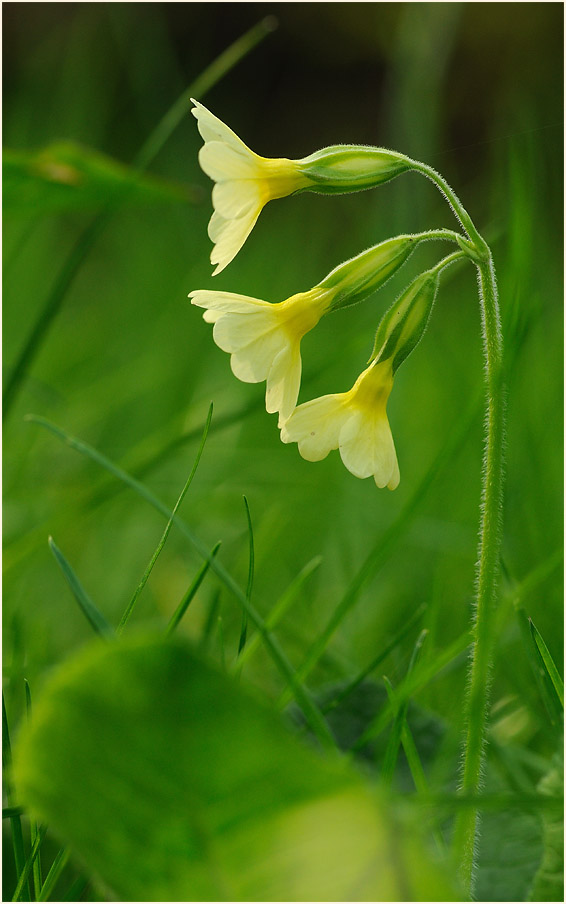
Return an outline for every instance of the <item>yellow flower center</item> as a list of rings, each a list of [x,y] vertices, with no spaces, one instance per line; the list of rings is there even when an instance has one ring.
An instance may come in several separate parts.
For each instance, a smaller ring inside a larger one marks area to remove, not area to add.
[[[307,292],[296,294],[277,306],[277,312],[282,326],[293,341],[300,341],[305,334],[315,327],[328,308],[337,289],[324,289],[316,287]]]
[[[261,162],[262,198],[264,205],[270,200],[285,197],[308,185],[310,181],[300,171],[294,162],[286,158],[259,158]]]
[[[347,393],[349,403],[359,408],[364,408],[372,411],[381,410],[385,412],[387,401],[393,385],[392,358],[379,362],[373,363],[359,376],[351,390]]]

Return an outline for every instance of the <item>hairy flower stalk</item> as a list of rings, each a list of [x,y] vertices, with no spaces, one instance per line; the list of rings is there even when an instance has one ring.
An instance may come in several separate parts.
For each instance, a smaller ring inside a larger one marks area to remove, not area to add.
[[[485,381],[487,414],[485,422],[485,448],[482,472],[482,490],[476,595],[473,625],[473,643],[471,653],[466,705],[466,732],[461,787],[462,795],[477,796],[483,785],[483,770],[489,702],[491,660],[493,643],[493,616],[498,593],[503,499],[505,430],[505,392],[503,380],[503,342],[495,271],[489,247],[477,231],[469,215],[453,190],[437,172],[427,165],[413,160],[413,168],[429,178],[447,199],[470,239],[458,242],[478,268],[480,290],[479,294],[485,366]],[[453,845],[464,887],[473,895],[479,815],[477,809],[465,807],[458,812],[455,822]]]

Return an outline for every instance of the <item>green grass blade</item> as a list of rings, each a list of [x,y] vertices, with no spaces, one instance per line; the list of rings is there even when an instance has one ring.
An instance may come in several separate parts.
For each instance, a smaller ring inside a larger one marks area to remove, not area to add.
[[[65,896],[65,901],[74,902],[80,901],[82,896],[90,881],[86,876],[80,875],[72,884]]]
[[[531,628],[532,623],[522,606],[516,606],[515,609],[525,649],[535,680],[541,698],[548,715],[550,722],[554,729],[561,730],[563,713],[557,693],[548,672]]]
[[[414,514],[424,499],[436,476],[466,442],[471,426],[476,419],[482,404],[482,398],[478,395],[455,426],[449,439],[435,459],[399,516],[379,539],[338,604],[326,627],[308,651],[304,661],[297,671],[300,680],[304,680],[318,662],[336,630],[355,604],[365,583],[376,574],[412,522]],[[289,701],[289,695],[286,691],[279,702],[282,707]]]
[[[529,625],[531,634],[537,647],[548,677],[554,689],[562,710],[564,710],[564,684],[552,657],[540,633],[529,617]]]
[[[225,671],[226,669],[226,662],[225,649],[224,634],[223,619],[221,615],[219,615],[217,621],[217,625],[219,641],[220,653],[220,662],[222,670]]]
[[[508,581],[511,585],[511,588],[506,595],[510,597],[516,607],[523,601],[526,596],[534,590],[562,564],[564,557],[564,549],[560,547],[538,565],[525,577],[519,582],[510,575],[509,570],[504,561],[501,562],[502,568]]]
[[[247,599],[246,595],[223,566],[211,556],[204,544],[195,536],[182,519],[176,514],[173,519],[178,528],[197,551],[210,565],[213,571],[247,611],[251,620],[260,632],[265,645],[279,671],[293,691],[294,696],[317,738],[324,747],[334,749],[336,745],[329,727],[309,692],[297,675],[286,655],[275,638],[268,630],[263,619]],[[153,507],[168,519],[172,517],[171,511],[141,483],[92,447],[67,433],[43,417],[28,415],[26,419],[47,429],[64,441],[69,446],[97,463],[133,489]]]
[[[87,876],[77,876],[66,895],[65,896],[65,901],[80,901],[90,880]]]
[[[70,565],[51,537],[49,537],[48,541],[51,551],[60,567],[72,593],[84,614],[96,633],[103,637],[108,638],[114,636],[114,630],[112,627],[88,596]]]
[[[268,630],[274,630],[289,608],[298,597],[299,590],[307,579],[320,564],[322,561],[322,556],[317,556],[308,562],[293,580],[281,596],[267,616],[265,623]],[[258,647],[261,640],[261,635],[258,631],[251,638],[242,651],[237,662],[238,667],[242,666],[251,656]]]
[[[211,552],[211,561],[205,561],[200,568],[174,613],[169,622],[166,632],[168,634],[172,633],[176,628],[183,617],[187,609],[203,581],[205,576],[209,569],[212,561],[220,548],[221,542],[219,541],[213,548]]]
[[[66,294],[72,283],[87,253],[104,227],[109,218],[107,214],[101,212],[87,228],[72,249],[57,277],[45,304],[36,320],[29,336],[6,381],[2,399],[3,412],[2,417],[3,421],[7,418],[22,383],[39,351],[51,324],[59,310]]]
[[[470,632],[466,631],[446,649],[440,652],[436,658],[430,662],[418,666],[411,674],[406,676],[397,689],[396,694],[397,707],[401,706],[404,701],[423,688],[447,667],[454,667],[469,648],[470,642]],[[365,730],[353,746],[351,751],[356,752],[361,749],[369,742],[381,734],[387,727],[394,717],[394,711],[392,706],[388,704],[376,717]]]
[[[342,689],[337,697],[327,703],[323,709],[325,713],[335,708],[345,699],[373,672],[406,637],[420,620],[426,609],[426,604],[422,603],[415,611],[400,631],[396,633],[388,645],[363,669]]]
[[[408,694],[400,704],[393,703],[395,712],[393,724],[384,757],[382,768],[382,779],[386,786],[390,786],[392,783],[398,756],[403,730],[405,725],[409,699]],[[413,650],[406,676],[407,680],[411,674],[420,655],[424,641],[428,633],[426,628],[420,634]],[[395,699],[395,693],[389,681],[389,687]]]
[[[47,875],[40,895],[38,901],[48,901],[53,890],[61,875],[61,874],[67,863],[70,855],[68,848],[62,848],[58,853]]]
[[[161,538],[144,573],[141,580],[128,605],[121,619],[116,632],[120,634],[130,618],[138,598],[141,593],[162,550],[168,537],[174,521],[174,517],[180,506],[192,482],[199,464],[204,448],[208,434],[211,422],[213,410],[213,403],[211,402],[201,440],[193,466],[188,478],[174,507]]]
[[[24,847],[23,834],[20,815],[20,808],[13,807],[11,782],[9,772],[12,760],[10,734],[4,696],[2,692],[2,757],[4,780],[4,784],[10,819],[15,866],[18,877],[22,874],[26,861]],[[23,884],[22,891],[24,895],[21,899],[29,901],[31,897],[29,883],[27,879]]]
[[[216,58],[191,84],[179,97],[163,117],[147,139],[137,155],[134,162],[137,168],[143,170],[152,162],[189,110],[191,97],[198,98],[206,93],[226,75],[260,43],[277,26],[274,17],[266,17],[239,38]]]
[[[33,862],[32,876],[33,882],[34,898],[36,901],[41,891],[42,884],[41,853],[40,849],[38,846],[37,854]],[[31,718],[32,710],[31,690],[27,679],[24,680],[26,703],[26,713],[28,720]],[[32,848],[38,836],[39,828],[36,821],[30,818],[30,833]]]
[[[405,717],[401,737],[401,742],[413,780],[417,794],[423,798],[429,797],[431,793],[421,760],[410,728]],[[447,850],[441,830],[433,824],[432,829],[432,836],[439,854],[443,855]],[[396,709],[396,696],[390,681],[384,677],[384,681],[391,705]]]
[[[13,897],[11,901],[18,901],[22,899],[22,895],[24,888],[29,881],[29,877],[38,854],[47,830],[47,826],[41,826],[37,833],[31,848],[30,853],[25,863],[22,871],[19,877]]]
[[[247,600],[251,602],[251,596],[253,587],[255,559],[254,552],[254,545],[253,528],[247,496],[243,496],[247,519],[249,542],[249,558],[248,581],[246,591]],[[246,609],[242,612],[242,622],[238,648],[238,657],[242,652],[246,643],[248,621]]]
[[[25,809],[20,806],[8,806],[2,808],[2,819],[12,819],[20,816],[25,813]]]
[[[7,417],[19,390],[36,357],[59,310],[85,258],[98,237],[112,218],[127,194],[127,187],[119,200],[112,201],[109,206],[96,217],[76,243],[62,266],[44,306],[38,317],[26,342],[6,382],[3,394],[3,420]],[[203,96],[264,38],[273,30],[274,22],[273,17],[268,17],[248,31],[223,52],[177,99],[152,132],[136,156],[132,176],[132,186],[138,177],[153,160],[182,119],[190,110],[189,100],[191,96]]]
[[[204,626],[200,642],[200,647],[202,651],[206,651],[208,647],[217,619],[220,602],[220,590],[216,590],[211,599],[208,612]]]

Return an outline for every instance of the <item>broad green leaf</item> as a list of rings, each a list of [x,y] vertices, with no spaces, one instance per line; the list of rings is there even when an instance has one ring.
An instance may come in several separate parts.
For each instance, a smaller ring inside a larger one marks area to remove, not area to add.
[[[73,849],[120,900],[164,900],[295,901],[458,900],[458,892],[422,840],[405,807],[400,812],[392,799],[370,787],[337,753],[324,756],[299,741],[276,715],[242,691],[242,687],[203,663],[183,640],[134,637],[113,645],[97,642],[59,671],[34,708],[33,722],[23,729],[14,760],[14,776],[20,799]]]
[[[506,901],[513,902],[526,900],[533,877],[540,863],[542,850],[540,820],[536,813],[511,809],[498,809],[481,813],[475,897],[480,901]]]
[[[3,207],[5,211],[29,212],[36,215],[74,210],[94,210],[119,199],[130,204],[186,201],[191,199],[191,192],[185,187],[144,175],[139,175],[132,169],[93,149],[84,147],[70,141],[55,143],[38,151],[4,149],[3,154]]]

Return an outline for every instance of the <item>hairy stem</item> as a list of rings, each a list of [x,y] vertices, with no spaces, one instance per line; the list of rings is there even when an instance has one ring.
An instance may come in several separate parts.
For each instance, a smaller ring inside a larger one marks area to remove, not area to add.
[[[489,702],[490,670],[493,636],[492,624],[498,586],[503,490],[505,428],[505,398],[502,377],[502,340],[495,273],[491,256],[478,265],[486,371],[487,409],[485,450],[483,466],[482,500],[473,645],[470,664],[466,714],[467,720],[461,791],[464,795],[475,794],[481,789],[486,728]],[[456,819],[454,835],[454,849],[458,858],[462,880],[469,891],[473,893],[476,838],[478,829],[478,811],[471,808],[461,810]]]
[[[482,489],[476,595],[473,625],[473,635],[465,710],[466,726],[461,787],[461,795],[477,795],[481,788],[489,699],[491,658],[493,642],[493,618],[498,588],[503,488],[505,428],[505,396],[502,376],[503,366],[503,347],[496,279],[491,253],[456,194],[439,174],[429,166],[414,161],[414,168],[432,180],[448,201],[470,239],[469,254],[477,266],[479,275],[479,292],[485,366],[486,407],[485,449],[482,473]],[[473,894],[476,845],[479,823],[478,808],[462,808],[456,817],[453,842],[454,852],[464,887],[469,894]]]

